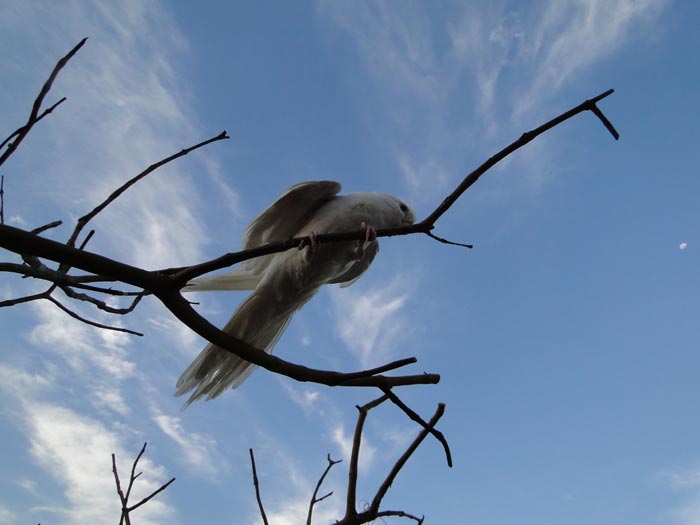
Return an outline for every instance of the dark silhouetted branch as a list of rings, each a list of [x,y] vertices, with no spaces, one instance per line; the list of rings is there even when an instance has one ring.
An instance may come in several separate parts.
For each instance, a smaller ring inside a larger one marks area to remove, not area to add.
[[[447,463],[450,468],[453,466],[451,452],[447,440],[441,432],[431,427],[415,412],[410,408],[395,394],[388,388],[381,389],[390,400],[406,414],[412,420],[418,423],[424,428],[429,429],[430,433],[441,443],[444,449]]]
[[[314,506],[318,503],[331,496],[333,493],[332,491],[328,493],[321,497],[318,497],[318,493],[321,487],[323,482],[333,466],[337,464],[342,462],[342,460],[338,460],[336,461],[332,460],[329,453],[327,457],[328,464],[326,468],[318,481],[311,499],[307,516],[307,525],[311,525],[312,521],[312,515]]]
[[[267,518],[262,501],[259,488],[259,482],[257,474],[253,450],[252,447],[249,451],[251,463],[252,472],[253,476],[253,482],[255,490],[256,497],[259,508],[264,525],[268,525],[268,521]]]
[[[147,447],[147,443],[145,443],[132,465],[129,482],[126,493],[122,489],[117,467],[115,454],[111,454],[112,460],[112,468],[118,494],[120,499],[121,507],[121,515],[119,525],[131,525],[130,513],[145,504],[157,495],[163,491],[175,481],[174,477],[166,483],[162,485],[148,496],[144,498],[134,505],[129,506],[129,500],[135,480],[141,475],[141,472],[136,473],[137,466]]]
[[[92,321],[81,316],[71,310],[49,294],[43,297],[51,302],[71,317],[84,323],[98,328],[125,333],[138,336],[143,336],[143,333],[142,333],[125,328],[112,326]]]
[[[186,155],[194,151],[211,143],[229,138],[225,130],[218,135],[188,148],[185,148],[178,152],[162,160],[151,165],[140,173],[125,183],[116,190],[101,203],[88,213],[79,219],[73,232],[66,244],[71,247],[74,246],[78,236],[87,223],[114,201],[129,188],[162,166]]]
[[[40,115],[39,112],[44,99],[50,90],[54,81],[59,73],[68,62],[86,42],[88,38],[84,38],[66,55],[59,60],[41,89],[34,103],[26,124],[14,132],[6,139],[1,143],[0,148],[7,145],[7,147],[4,152],[0,154],[0,167],[7,160],[18,147],[36,123],[49,113],[65,100],[65,98],[60,100]]]
[[[180,291],[192,278],[254,258],[295,248],[308,241],[308,237],[300,237],[247,250],[227,254],[213,260],[183,268],[174,268],[150,272],[83,250],[92,233],[88,235],[79,248],[75,247],[78,237],[86,224],[129,188],[160,167],[210,143],[228,138],[225,131],[217,136],[185,149],[153,164],[118,188],[104,201],[78,220],[75,229],[66,243],[59,243],[7,225],[0,225],[0,246],[22,256],[26,264],[21,266],[23,275],[44,279],[58,285],[70,298],[86,301],[109,313],[122,314],[133,311],[142,295],[153,294],[183,323],[210,342],[256,365],[299,381],[308,381],[334,386],[372,386],[384,389],[402,385],[438,383],[439,375],[427,374],[388,377],[380,374],[415,362],[415,358],[403,359],[371,370],[343,373],[311,369],[285,361],[253,347],[219,330],[196,312],[189,301],[183,298]],[[613,92],[609,90],[523,135],[515,142],[495,155],[466,177],[448,197],[424,220],[411,226],[376,231],[378,237],[423,233],[440,242],[464,246],[471,246],[446,240],[431,233],[436,222],[481,175],[502,159],[549,129],[583,111],[592,110],[609,129],[613,129],[595,104]],[[115,308],[88,294],[75,291],[73,287],[89,292],[137,296],[131,305],[123,308]],[[364,239],[365,232],[359,231],[318,235],[317,241],[326,243]],[[87,282],[122,282],[135,287],[139,292],[110,292],[108,288],[90,287]],[[82,42],[60,62],[42,92],[28,122],[33,122],[38,116],[38,107],[57,72],[84,42]],[[46,259],[58,263],[58,269],[53,271],[39,260]],[[73,268],[85,271],[90,275],[69,276],[68,271]],[[37,230],[42,231],[57,224],[53,223]]]

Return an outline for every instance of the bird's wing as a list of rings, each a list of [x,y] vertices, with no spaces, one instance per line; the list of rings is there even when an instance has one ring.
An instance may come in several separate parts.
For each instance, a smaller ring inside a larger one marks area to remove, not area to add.
[[[268,243],[287,240],[295,235],[324,203],[333,198],[341,189],[340,183],[332,181],[309,181],[294,185],[258,216],[247,228],[244,234],[243,244],[245,249],[255,248]],[[271,254],[247,261],[233,269],[218,275],[198,278],[190,281],[184,291],[253,290],[276,254]]]
[[[364,256],[353,264],[345,273],[329,281],[330,284],[335,284],[340,283],[342,288],[350,286],[359,279],[362,274],[368,269],[379,250],[379,244],[376,240],[371,242],[364,251]]]
[[[333,181],[309,181],[294,185],[290,188],[250,224],[244,234],[244,249],[251,249],[272,242],[287,240],[295,235],[306,223],[316,210],[333,197],[342,189],[340,183]]]

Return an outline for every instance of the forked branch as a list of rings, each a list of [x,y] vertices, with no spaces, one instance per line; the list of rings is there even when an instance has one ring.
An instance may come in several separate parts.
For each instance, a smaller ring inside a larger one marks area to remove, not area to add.
[[[126,491],[123,491],[116,464],[116,456],[112,453],[112,468],[118,495],[120,499],[121,507],[121,513],[119,525],[131,525],[131,518],[130,513],[145,504],[157,495],[165,490],[171,484],[175,481],[174,477],[137,503],[129,506],[129,500],[135,481],[142,473],[136,473],[137,466],[147,447],[147,443],[145,443],[132,465],[129,481]]]
[[[422,524],[424,519],[401,510],[380,510],[381,504],[389,489],[410,457],[428,435],[433,431],[435,426],[444,413],[445,405],[439,404],[435,413],[407,448],[396,461],[375,493],[369,506],[362,512],[357,512],[357,496],[358,468],[362,438],[365,422],[369,412],[389,399],[388,395],[384,395],[362,406],[358,406],[358,416],[354,433],[348,474],[345,516],[340,520],[335,522],[336,525],[359,525],[370,522],[382,517],[403,517]],[[328,464],[317,483],[311,499],[307,516],[307,525],[311,525],[313,506],[331,496],[333,491],[321,497],[317,496],[327,475],[331,468],[341,462],[332,460],[329,453],[327,457]],[[264,524],[268,525],[268,520],[264,510],[260,494],[258,477],[252,448],[250,454],[254,487],[259,508]]]
[[[103,202],[79,220],[66,243],[61,243],[38,236],[40,231],[56,226],[56,222],[29,232],[0,223],[0,246],[21,256],[26,264],[16,266],[24,275],[46,280],[58,286],[73,299],[85,300],[108,312],[106,303],[84,292],[105,293],[109,289],[98,287],[89,288],[88,282],[116,282],[134,286],[138,291],[117,291],[116,295],[154,295],[183,323],[210,342],[256,365],[300,381],[307,381],[336,386],[372,386],[385,389],[400,385],[437,383],[440,377],[435,374],[385,376],[380,374],[415,362],[415,358],[403,359],[375,369],[349,373],[342,373],[311,369],[285,361],[253,347],[225,333],[200,316],[182,295],[181,290],[189,280],[215,270],[225,268],[250,259],[298,247],[309,240],[306,236],[228,254],[196,265],[153,272],[130,266],[83,249],[90,235],[76,248],[77,239],[86,224],[129,188],[165,164],[213,142],[229,138],[225,131],[217,136],[185,149],[153,164],[118,188]],[[596,105],[614,91],[608,90],[526,133],[471,172],[426,218],[415,225],[376,231],[379,237],[422,233],[440,242],[458,244],[432,234],[438,220],[480,176],[501,160],[548,130],[582,112],[591,110],[615,137],[619,137],[613,126]],[[60,60],[38,96],[27,123],[14,133],[13,149],[44,114],[39,113],[41,104],[59,71],[85,42],[81,41],[70,53]],[[317,242],[329,243],[363,239],[364,232],[352,232],[317,235]],[[130,307],[114,309],[113,313],[127,313],[139,303],[137,298]],[[40,258],[58,263],[58,268],[51,270]],[[73,268],[84,271],[89,275],[68,275]],[[41,298],[36,296],[14,300],[14,304]],[[9,146],[3,158],[9,156]],[[82,288],[83,292],[77,292],[73,288]]]

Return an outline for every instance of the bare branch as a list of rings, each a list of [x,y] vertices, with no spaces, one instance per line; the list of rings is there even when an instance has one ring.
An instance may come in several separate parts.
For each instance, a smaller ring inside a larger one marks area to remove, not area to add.
[[[133,311],[143,297],[143,293],[136,294],[136,295],[130,306],[123,308],[117,308],[109,306],[105,302],[83,293],[74,292],[71,287],[59,285],[62,291],[69,297],[73,299],[91,303],[99,309],[109,313],[120,315],[125,315]]]
[[[377,512],[376,516],[377,518],[384,517],[403,517],[411,519],[415,521],[420,525],[423,524],[425,517],[418,518],[417,516],[407,513],[403,511],[394,511],[389,510],[385,511]]]
[[[190,153],[213,142],[228,139],[229,137],[225,130],[218,135],[185,149],[151,165],[140,173],[125,183],[115,191],[104,201],[87,214],[80,218],[70,238],[66,244],[71,247],[75,245],[77,238],[85,225],[128,189],[154,171],[166,164]]]
[[[253,482],[255,490],[256,497],[261,515],[264,523],[264,525],[269,525],[264,509],[260,494],[259,487],[259,482],[258,480],[255,462],[253,450],[251,447],[249,451],[251,462],[252,471],[253,477]]]
[[[383,498],[392,484],[399,472],[413,453],[425,438],[431,431],[444,413],[445,407],[444,403],[439,403],[435,413],[428,423],[427,427],[422,429],[418,435],[396,463],[378,490],[370,505],[367,514],[371,516],[377,514]]]
[[[430,428],[426,422],[415,412],[409,407],[395,394],[389,388],[383,388],[382,390],[387,397],[397,406],[409,416],[409,418],[421,425],[424,428],[429,429],[430,433],[442,444],[445,452],[447,464],[450,468],[453,466],[451,453],[448,442],[442,433],[434,428]]]
[[[113,279],[151,292],[180,320],[194,331],[209,341],[256,365],[303,382],[308,381],[332,386],[377,387],[390,387],[415,384],[436,384],[441,378],[436,374],[424,374],[392,377],[380,375],[367,376],[367,371],[347,374],[313,369],[291,363],[253,347],[220,330],[196,312],[191,305],[177,290],[174,278],[157,272],[152,272],[118,262],[103,256],[74,248],[52,240],[37,236],[8,225],[0,225],[0,246],[16,253],[21,253],[65,263],[71,266],[93,274],[101,275],[106,279]],[[413,362],[413,358],[399,361],[386,366],[391,369]]]
[[[32,230],[31,229],[31,233],[37,235],[49,229],[51,229],[59,226],[62,225],[62,221],[58,220],[57,220],[39,227]]]
[[[509,155],[553,127],[584,111],[593,111],[597,108],[595,104],[615,91],[611,89],[593,98],[586,101],[531,131],[525,133],[517,140],[490,158],[466,177],[459,185],[430,215],[419,224],[432,227],[443,214],[453,205],[455,201],[489,169]]]
[[[143,336],[144,334],[126,328],[111,326],[89,320],[81,316],[69,309],[57,300],[48,294],[45,298],[54,304],[63,311],[75,319],[92,326],[103,329],[126,333],[138,336]]]
[[[138,508],[148,502],[158,494],[166,489],[171,484],[177,479],[173,477],[167,482],[160,487],[151,494],[140,501],[136,504],[128,508],[129,513],[130,512]]]
[[[0,307],[6,307],[15,306],[24,303],[42,299],[46,299],[46,292],[41,292],[43,293],[36,294],[15,299],[11,299],[2,301],[0,301]]]
[[[61,104],[68,99],[64,97],[58,101],[54,104],[42,112],[42,114],[38,116],[34,122],[34,125],[51,113]],[[0,149],[5,146],[8,142],[18,135],[23,132],[26,127],[26,125],[19,128],[3,140],[0,144]]]
[[[61,103],[64,99],[55,104],[39,117],[39,112],[44,99],[50,90],[54,81],[59,73],[68,62],[86,42],[88,38],[84,38],[66,55],[59,60],[48,78],[42,87],[34,103],[26,124],[10,136],[15,138],[11,143],[7,140],[3,141],[2,145],[7,144],[7,149],[0,156],[0,166],[7,160],[18,147],[37,122]]]
[[[135,474],[138,463],[145,452],[147,445],[146,441],[132,465],[131,473],[129,483],[126,494],[122,490],[116,464],[115,454],[112,454],[112,463],[114,476],[118,494],[120,498],[121,506],[121,511],[120,524],[131,525],[130,513],[145,504],[157,495],[163,491],[174,482],[176,478],[172,478],[149,495],[134,505],[129,506],[128,501],[135,481],[142,473]]]
[[[307,525],[311,525],[312,519],[313,508],[316,503],[318,503],[331,496],[333,493],[332,491],[323,496],[319,498],[317,496],[321,486],[328,473],[329,473],[332,467],[337,464],[342,462],[342,460],[338,460],[336,461],[332,460],[329,453],[327,457],[328,464],[326,468],[318,481],[311,499],[307,516]]]
[[[4,175],[3,175],[1,176],[0,177],[0,224],[4,224]]]
[[[356,496],[358,473],[358,463],[363,429],[367,414],[370,410],[380,405],[389,398],[384,395],[362,406],[357,407],[359,413],[354,434],[350,462],[348,472],[348,481],[345,516],[341,522],[353,519],[357,516]]]
[[[310,381],[327,385],[391,387],[412,384],[433,384],[439,382],[439,376],[434,374],[389,377],[378,375],[378,370],[390,370],[415,361],[412,358],[388,364],[378,369],[347,374],[311,369],[282,360],[244,343],[223,332],[201,317],[178,292],[191,278],[253,258],[297,247],[309,238],[302,237],[230,254],[194,266],[149,272],[73,247],[78,235],[86,223],[134,183],[164,164],[210,142],[227,138],[226,132],[154,164],[114,192],[107,200],[81,219],[66,246],[7,225],[0,225],[0,246],[23,255],[26,259],[32,257],[52,260],[60,264],[59,271],[66,272],[68,268],[78,268],[94,275],[81,277],[81,283],[89,280],[116,281],[126,283],[153,294],[182,322],[209,341],[256,365],[300,381]],[[597,109],[595,104],[613,92],[609,90],[529,132],[470,173],[454,191],[424,220],[411,226],[376,231],[378,236],[391,236],[418,233],[428,234],[434,228],[434,224],[479,177],[492,166],[545,131],[583,111]],[[337,242],[361,239],[364,234],[360,231],[318,235],[318,242]],[[37,260],[27,259],[36,267]],[[446,240],[432,236],[441,242]]]
[[[425,232],[425,234],[434,239],[442,243],[452,245],[464,247],[470,249],[474,248],[472,244],[466,244],[454,242],[440,237],[430,232]]]
[[[131,525],[127,505],[128,502],[122,490],[119,476],[118,471],[116,464],[116,458],[114,453],[111,455],[112,459],[112,469],[115,480],[118,495],[119,495],[121,506],[120,525],[122,525],[125,521],[126,525]]]

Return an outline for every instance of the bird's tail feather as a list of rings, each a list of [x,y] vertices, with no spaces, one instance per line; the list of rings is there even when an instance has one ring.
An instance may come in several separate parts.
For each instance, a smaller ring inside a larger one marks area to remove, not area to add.
[[[254,369],[254,365],[215,345],[209,344],[185,370],[177,382],[176,396],[180,396],[194,389],[184,408],[200,398],[213,399],[229,388],[236,388],[247,378]],[[276,314],[260,294],[254,292],[244,300],[222,330],[231,335],[257,348],[270,352],[289,323],[295,310],[287,311]]]
[[[252,271],[244,266],[239,266],[231,271],[212,276],[202,277],[189,281],[183,291],[189,292],[200,291],[248,290],[254,290],[260,279],[260,274]]]

